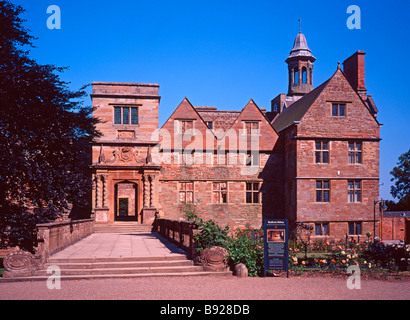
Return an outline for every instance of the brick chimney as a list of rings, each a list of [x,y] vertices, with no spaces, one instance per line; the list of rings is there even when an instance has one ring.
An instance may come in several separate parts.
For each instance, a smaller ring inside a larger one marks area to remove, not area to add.
[[[367,90],[365,86],[365,51],[358,51],[352,55],[343,62],[343,70],[350,83],[352,86],[365,101],[366,99]]]

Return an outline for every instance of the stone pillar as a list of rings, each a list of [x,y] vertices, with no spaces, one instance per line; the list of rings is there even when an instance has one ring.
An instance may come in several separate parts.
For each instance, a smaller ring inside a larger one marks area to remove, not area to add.
[[[99,175],[95,175],[95,187],[96,185],[95,192],[95,206],[96,208],[100,208],[101,207],[100,202],[101,204],[101,188],[100,184],[101,176]]]
[[[108,206],[108,175],[106,174],[102,175],[101,175],[103,182],[102,199],[102,207],[107,208]]]
[[[150,178],[150,208],[154,208],[155,207],[154,198],[154,185],[156,176],[155,175],[151,175],[149,176]]]
[[[147,175],[143,175],[143,206],[144,208],[148,208],[149,206],[149,188],[150,190],[149,183],[149,176]]]

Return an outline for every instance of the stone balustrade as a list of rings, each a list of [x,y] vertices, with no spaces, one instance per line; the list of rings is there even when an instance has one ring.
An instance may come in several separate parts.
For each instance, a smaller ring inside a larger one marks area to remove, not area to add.
[[[21,250],[13,250],[8,253],[3,262],[6,270],[3,274],[3,278],[27,277],[33,275],[35,271],[41,268],[49,256],[58,252],[93,233],[94,231],[94,219],[85,219],[83,220],[65,221],[42,224],[37,225],[38,230],[37,237],[37,246],[35,249],[35,254]]]
[[[193,230],[198,228],[196,224],[188,221],[173,220],[160,218],[155,220],[153,226],[153,230],[157,232],[168,240],[187,252],[190,258],[194,258],[195,254],[193,234]]]

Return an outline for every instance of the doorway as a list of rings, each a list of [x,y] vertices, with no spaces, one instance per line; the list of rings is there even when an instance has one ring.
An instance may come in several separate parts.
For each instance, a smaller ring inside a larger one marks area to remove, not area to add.
[[[125,182],[120,182],[115,185],[115,221],[138,221],[138,184],[127,181],[123,181]]]

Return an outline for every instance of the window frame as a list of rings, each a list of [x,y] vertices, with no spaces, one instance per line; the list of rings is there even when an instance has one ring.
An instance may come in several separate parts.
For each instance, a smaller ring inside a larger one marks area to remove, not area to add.
[[[350,203],[360,203],[362,202],[363,194],[363,187],[362,180],[348,180],[347,183],[347,202]],[[360,199],[358,201],[357,199],[357,195],[359,195]],[[359,187],[357,187],[357,183],[359,183]],[[353,187],[351,188],[350,186],[352,185]]]
[[[226,181],[212,181],[212,203],[215,204],[228,204],[228,182]],[[218,196],[218,201],[215,201],[214,195],[217,194]],[[223,191],[222,184],[225,184],[225,188]],[[216,184],[217,188],[215,190],[215,186]],[[222,196],[225,195],[225,197]]]
[[[112,123],[117,126],[121,125],[134,126],[138,126],[139,124],[139,106],[129,105],[114,105],[113,110],[113,121]],[[128,122],[124,121],[126,116],[126,113],[128,117]],[[123,111],[128,110],[127,113]],[[119,109],[119,113],[118,115],[118,111]],[[119,118],[119,122],[117,121]],[[136,121],[133,120],[136,119]]]
[[[351,236],[358,235],[362,235],[363,233],[363,225],[361,221],[349,221],[348,224],[348,235],[353,235]],[[359,233],[358,231],[359,228]],[[354,230],[351,230],[352,229]],[[351,232],[352,231],[354,232]]]
[[[361,141],[348,141],[348,164],[363,164],[363,142]],[[357,148],[357,144],[358,146],[360,143],[360,149]],[[358,160],[358,156],[360,157],[359,162]],[[351,145],[353,145],[353,147],[351,150]]]
[[[243,122],[243,125],[244,135],[250,136],[259,135],[260,131],[260,121],[252,120],[245,120],[241,122]],[[248,130],[247,126],[250,125],[250,132],[248,132]],[[252,125],[256,125],[256,128],[252,128]]]
[[[331,181],[329,180],[315,180],[315,202],[318,203],[330,203],[331,201]],[[325,201],[325,194],[327,191],[327,201]],[[326,182],[328,185],[328,187],[326,189],[325,184]],[[320,197],[318,197],[319,193],[317,192],[320,192]],[[319,188],[318,183],[320,183],[320,187]]]
[[[338,117],[336,118],[346,117],[347,115],[347,103],[343,102],[332,102],[331,105],[331,113],[332,117]],[[341,110],[343,110],[343,114],[341,114]],[[343,108],[340,107],[343,106]],[[336,106],[336,110],[335,108]]]
[[[260,204],[261,202],[260,191],[261,183],[257,181],[248,181],[246,182],[245,183],[245,203],[248,204]],[[252,186],[250,187],[252,188],[248,189],[248,185]],[[257,185],[257,187],[255,190],[255,185]],[[255,202],[255,198],[256,196],[257,200]],[[250,199],[250,201],[247,200]],[[249,199],[248,197],[249,194]]]
[[[314,235],[317,236],[329,236],[330,234],[329,223],[327,222],[316,222],[314,225]],[[320,231],[319,233],[317,232],[320,227]],[[323,231],[324,229],[324,233]]]
[[[194,189],[194,182],[192,181],[178,181],[178,195],[179,203],[184,203],[189,204],[194,203],[194,198],[195,194]],[[189,202],[187,201],[188,197],[188,193],[192,194],[191,195],[192,201]],[[192,185],[192,189],[189,190],[187,187],[188,183],[190,185]],[[185,201],[182,201],[181,196],[181,194],[184,194]],[[182,186],[183,188],[180,187]]]
[[[329,164],[330,162],[330,141],[328,140],[318,140],[314,142],[315,144],[315,163],[318,164]],[[324,154],[327,154],[327,162],[324,162]],[[325,144],[326,142],[326,149],[324,149],[323,145]],[[320,144],[320,148],[318,148],[318,144]],[[318,154],[319,156],[319,162],[318,159]]]

